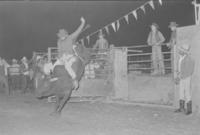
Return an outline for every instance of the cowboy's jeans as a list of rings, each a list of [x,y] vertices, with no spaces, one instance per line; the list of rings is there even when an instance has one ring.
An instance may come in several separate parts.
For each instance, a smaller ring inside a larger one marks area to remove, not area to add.
[[[76,78],[76,74],[74,70],[72,69],[72,65],[75,61],[77,59],[73,56],[75,55],[68,55],[64,54],[59,60],[58,59],[54,65],[54,67],[57,65],[64,65],[66,70],[67,70],[69,74],[72,78],[74,80]]]
[[[181,100],[185,100],[186,102],[186,103],[190,101],[191,99],[191,93],[192,93],[190,88],[191,84],[190,86],[191,82],[191,77],[186,77],[188,78],[182,79],[180,81],[179,95],[179,99]]]

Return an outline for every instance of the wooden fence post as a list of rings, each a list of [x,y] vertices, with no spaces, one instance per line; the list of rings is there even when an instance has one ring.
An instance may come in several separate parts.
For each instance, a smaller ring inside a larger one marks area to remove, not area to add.
[[[47,58],[48,56],[48,62],[52,61],[51,60],[51,49],[52,48],[48,47]]]
[[[121,48],[113,48],[113,54],[114,52],[113,56],[114,60],[113,58],[113,67],[114,75],[113,82],[114,94],[114,98],[121,99],[128,99],[129,92],[128,91],[128,80],[127,63],[127,48],[125,47]]]

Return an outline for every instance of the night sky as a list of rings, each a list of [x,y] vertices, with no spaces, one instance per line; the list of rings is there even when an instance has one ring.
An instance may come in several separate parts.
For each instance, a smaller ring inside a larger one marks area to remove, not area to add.
[[[82,15],[91,26],[92,27],[79,37],[83,37],[114,21],[140,6],[147,1],[145,0],[139,0],[137,1],[101,1],[97,2],[87,1],[62,1],[58,2],[46,1],[40,2],[36,1],[28,2],[21,1],[15,2],[0,2],[0,56],[7,59],[20,58],[23,56],[31,57],[33,51],[46,51],[48,47],[52,47],[56,46],[57,38],[56,34],[59,28],[66,28],[69,32],[73,32],[77,28],[80,23],[80,18]],[[164,35],[168,42],[170,31],[168,28],[169,21],[176,21],[181,26],[191,25],[194,24],[194,8],[190,0],[163,0],[163,5],[159,6],[158,0],[154,0],[155,10],[154,10],[149,6],[145,6],[146,14],[144,14],[142,10],[138,10],[138,20],[135,20],[133,16],[129,16],[130,24],[126,24],[125,20],[120,21],[121,25],[119,31],[115,33],[110,25],[110,35],[106,35],[106,37],[111,44],[115,44],[117,46],[128,46],[133,45],[146,44],[146,40],[149,30],[149,25],[153,22],[157,22],[160,26],[160,30]],[[86,44],[87,47],[91,47],[97,38],[97,36],[95,35],[91,37],[91,45]]]

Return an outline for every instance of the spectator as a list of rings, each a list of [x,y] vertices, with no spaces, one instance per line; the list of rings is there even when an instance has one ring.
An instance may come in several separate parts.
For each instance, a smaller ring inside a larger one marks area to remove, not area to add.
[[[94,49],[98,49],[100,51],[104,51],[108,49],[109,47],[108,41],[105,39],[105,36],[101,31],[98,36],[98,39],[95,44],[93,48]]]
[[[9,68],[9,71],[11,82],[12,89],[16,90],[14,89],[20,89],[20,66],[17,61],[18,60],[14,59],[12,60],[12,64]]]
[[[30,82],[29,71],[29,67],[27,58],[24,56],[21,60],[20,69],[22,74],[21,75],[21,86],[24,93],[28,87],[28,83]]]
[[[163,74],[165,74],[164,64],[162,52],[161,47],[162,43],[166,40],[165,39],[162,33],[158,30],[159,28],[158,24],[154,23],[152,23],[151,28],[151,30],[148,36],[148,37],[147,41],[148,45],[152,46],[152,54],[153,70],[152,75]]]
[[[48,59],[46,56],[44,59],[44,68],[43,66],[44,70],[43,68],[44,73],[46,76],[50,76],[52,72],[53,68],[53,65],[51,61],[48,61]]]
[[[9,88],[8,83],[7,74],[6,70],[8,66],[5,61],[4,59],[0,58],[0,82],[4,87],[7,94],[9,94]]]
[[[108,41],[105,39],[105,35],[101,32],[103,31],[101,31],[98,36],[99,38],[96,42],[93,48],[98,55],[96,56],[99,58],[98,62],[101,66],[103,69],[105,64],[106,63],[105,60],[106,59],[109,47]]]
[[[178,24],[175,22],[170,22],[169,27],[171,30],[171,36],[168,44],[167,45],[168,48],[171,49],[171,64],[172,72],[174,72],[174,64],[175,52],[174,54],[175,50],[175,46],[177,41],[177,28]]]

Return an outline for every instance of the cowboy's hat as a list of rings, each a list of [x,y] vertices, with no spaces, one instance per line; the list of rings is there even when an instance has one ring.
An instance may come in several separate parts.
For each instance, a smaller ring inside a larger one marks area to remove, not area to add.
[[[170,22],[169,27],[168,25],[169,28],[173,27],[177,27],[179,25],[175,22]]]
[[[57,34],[58,37],[62,37],[66,35],[67,34],[68,34],[67,30],[63,29],[59,29],[58,33]]]
[[[25,56],[20,60],[23,61],[27,61],[27,58]]]
[[[101,37],[105,37],[105,36],[101,30],[98,35],[98,37],[103,36]]]
[[[17,63],[17,60],[16,59],[12,59],[13,64],[14,63]]]
[[[157,23],[153,22],[150,26],[150,27],[153,26],[154,26],[158,29],[159,29],[159,25]]]
[[[184,52],[184,53],[188,53],[190,49],[190,45],[188,40],[184,40],[179,43],[180,45],[178,48],[178,50]]]

